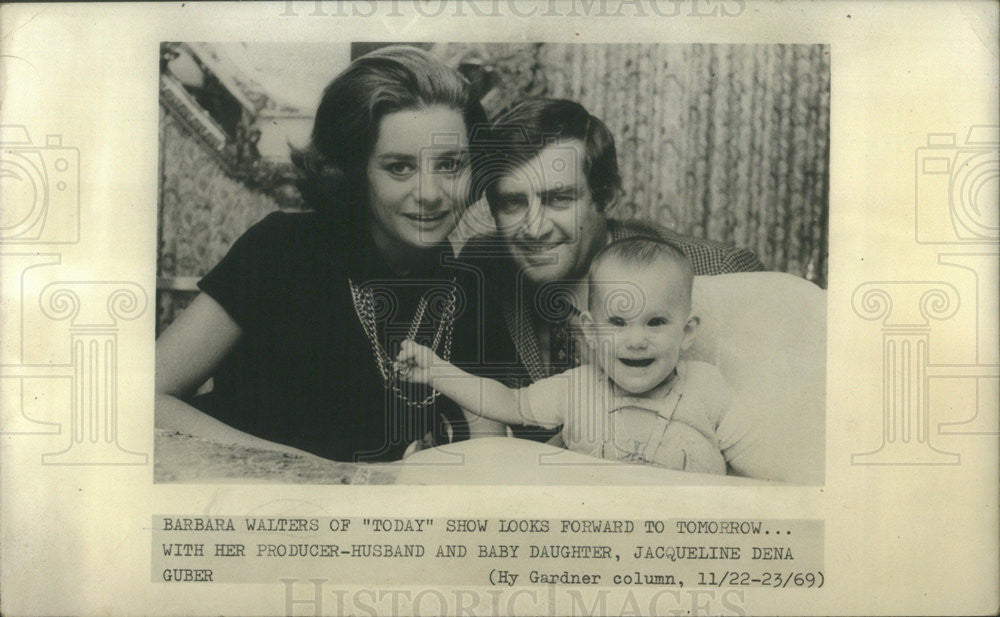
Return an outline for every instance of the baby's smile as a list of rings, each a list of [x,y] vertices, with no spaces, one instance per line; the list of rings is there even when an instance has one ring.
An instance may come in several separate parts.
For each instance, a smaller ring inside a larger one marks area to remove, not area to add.
[[[619,361],[626,366],[634,368],[640,368],[650,366],[655,360],[655,358],[629,358],[619,357]]]

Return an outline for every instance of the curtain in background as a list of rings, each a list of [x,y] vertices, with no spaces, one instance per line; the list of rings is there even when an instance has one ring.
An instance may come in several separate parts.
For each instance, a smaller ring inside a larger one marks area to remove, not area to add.
[[[234,241],[267,213],[279,207],[274,200],[260,192],[252,190],[231,177],[210,147],[197,138],[173,113],[160,105],[160,163],[158,277],[165,285],[158,285],[157,302],[157,334],[181,312],[195,295],[191,288],[194,280],[206,274],[226,253]]]
[[[625,195],[611,215],[618,218],[647,218],[684,233],[735,244],[753,250],[769,269],[790,272],[826,286],[830,67],[828,46],[477,44],[435,44],[432,50],[457,67],[471,58],[496,74],[496,85],[483,100],[491,116],[509,104],[535,95],[577,100],[608,125],[616,139]],[[160,158],[161,166],[158,276],[167,283],[158,297],[158,327],[168,324],[193,296],[190,282],[206,273],[251,224],[279,206],[272,198],[234,179],[217,156],[171,109],[160,105]]]
[[[475,57],[498,74],[498,86],[483,100],[491,115],[508,105],[531,95],[575,99],[608,125],[616,140],[625,196],[611,215],[617,218],[644,217],[684,233],[733,244],[753,250],[770,270],[787,271],[826,286],[830,69],[828,45],[669,45],[449,44],[434,51],[452,59]]]

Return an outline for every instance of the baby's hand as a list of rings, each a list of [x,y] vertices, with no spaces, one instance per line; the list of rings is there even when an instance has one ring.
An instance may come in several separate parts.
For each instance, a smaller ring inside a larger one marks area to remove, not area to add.
[[[404,340],[401,345],[401,349],[394,364],[394,368],[403,380],[430,385],[431,379],[431,369],[433,364],[444,362],[436,356],[432,350],[411,340]]]

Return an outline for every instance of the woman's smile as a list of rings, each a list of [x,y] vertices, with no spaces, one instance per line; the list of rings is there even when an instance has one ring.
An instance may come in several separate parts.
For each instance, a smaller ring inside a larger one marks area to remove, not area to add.
[[[430,225],[442,222],[448,218],[451,212],[447,211],[441,211],[436,213],[402,213],[401,216],[419,224]]]
[[[368,192],[368,206],[371,217],[373,235],[380,250],[389,261],[407,261],[410,251],[432,247],[444,241],[468,205],[469,167],[465,124],[460,112],[442,105],[389,113],[382,118],[377,140],[367,168]],[[437,135],[458,135],[456,143],[438,147],[433,144]]]

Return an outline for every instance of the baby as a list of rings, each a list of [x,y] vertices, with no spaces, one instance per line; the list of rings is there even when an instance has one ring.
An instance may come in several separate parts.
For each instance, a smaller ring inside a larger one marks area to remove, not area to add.
[[[633,237],[608,244],[594,257],[588,275],[588,311],[581,312],[580,321],[592,361],[520,389],[511,389],[494,380],[476,377],[438,358],[431,350],[412,341],[404,341],[395,366],[404,379],[430,385],[470,412],[509,424],[531,424],[551,428],[562,425],[562,437],[570,450],[603,458],[654,464],[672,469],[721,474],[727,472],[716,429],[729,404],[729,391],[719,371],[708,363],[678,359],[680,354],[692,344],[700,319],[691,313],[693,270],[684,255],[669,243],[646,237]]]

